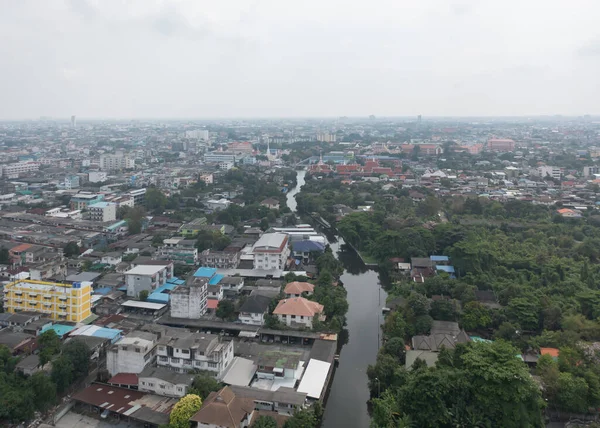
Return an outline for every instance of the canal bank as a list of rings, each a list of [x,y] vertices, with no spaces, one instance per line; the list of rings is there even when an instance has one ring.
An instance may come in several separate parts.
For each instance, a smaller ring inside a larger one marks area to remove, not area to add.
[[[347,343],[341,348],[339,365],[336,370],[327,400],[322,424],[323,428],[368,427],[370,422],[367,406],[369,395],[366,371],[369,364],[374,364],[380,344],[380,326],[383,321],[381,310],[385,303],[387,295],[381,287],[377,272],[366,267],[356,252],[341,240],[330,239],[330,244],[334,254],[343,263],[344,271],[340,279],[347,291],[349,309],[346,317]],[[294,198],[305,181],[306,171],[297,171],[297,187],[287,193],[287,204],[294,213],[298,207]]]

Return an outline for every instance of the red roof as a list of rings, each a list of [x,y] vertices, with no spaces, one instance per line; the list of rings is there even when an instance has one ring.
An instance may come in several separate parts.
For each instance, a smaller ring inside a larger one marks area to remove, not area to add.
[[[111,384],[122,385],[138,385],[138,375],[134,373],[119,373],[109,379],[107,383]]]
[[[207,308],[210,309],[216,309],[218,306],[219,301],[215,299],[207,299]]]
[[[540,348],[540,354],[543,355],[549,355],[554,358],[557,358],[559,355],[559,349],[553,348]]]
[[[135,390],[120,388],[102,384],[94,383],[89,387],[79,391],[72,398],[77,401],[104,409],[108,409],[112,412],[123,414],[134,407],[133,402],[143,398],[146,394]]]

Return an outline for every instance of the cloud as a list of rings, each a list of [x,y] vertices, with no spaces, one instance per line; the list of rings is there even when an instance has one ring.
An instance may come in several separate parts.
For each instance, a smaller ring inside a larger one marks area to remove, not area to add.
[[[577,50],[577,54],[582,57],[595,57],[600,56],[600,38],[596,39],[588,42],[581,46]]]

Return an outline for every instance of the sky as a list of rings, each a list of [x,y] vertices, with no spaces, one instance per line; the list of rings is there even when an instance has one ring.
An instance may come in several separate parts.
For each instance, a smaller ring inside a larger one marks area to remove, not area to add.
[[[600,114],[600,3],[596,0],[388,0],[162,0],[1,0],[0,11],[0,119],[66,118],[76,114],[78,118],[182,118],[396,116],[515,116]]]

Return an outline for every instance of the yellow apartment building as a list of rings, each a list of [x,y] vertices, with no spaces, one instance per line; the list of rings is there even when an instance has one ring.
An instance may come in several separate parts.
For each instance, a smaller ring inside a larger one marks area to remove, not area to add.
[[[91,316],[91,294],[92,290],[91,283],[81,283],[65,284],[27,280],[21,280],[10,283],[4,287],[4,308],[6,312],[15,313],[21,311],[34,311],[46,314],[53,320],[76,322],[80,322]]]

